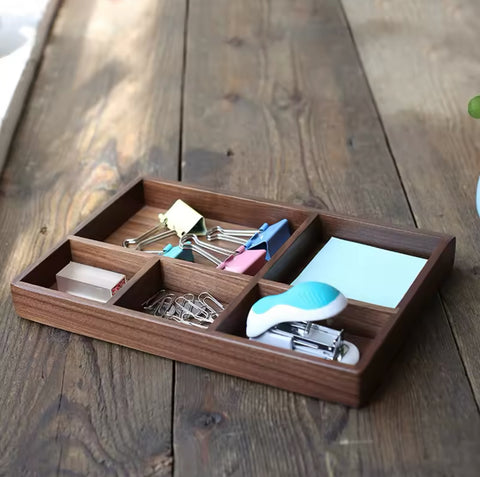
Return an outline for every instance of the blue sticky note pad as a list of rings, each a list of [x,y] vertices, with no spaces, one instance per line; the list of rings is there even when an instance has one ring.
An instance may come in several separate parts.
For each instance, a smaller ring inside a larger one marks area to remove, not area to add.
[[[339,290],[348,298],[387,307],[396,308],[426,263],[426,259],[416,257],[371,246],[332,237],[292,283],[292,285],[309,281],[320,281],[333,286]]]

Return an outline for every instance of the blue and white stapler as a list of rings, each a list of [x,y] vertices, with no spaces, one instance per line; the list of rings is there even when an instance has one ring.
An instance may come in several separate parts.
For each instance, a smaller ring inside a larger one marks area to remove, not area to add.
[[[359,350],[355,345],[343,339],[343,332],[319,325],[313,322],[331,318],[344,310],[347,305],[347,298],[335,288],[327,284],[318,282],[304,282],[294,286],[284,293],[263,297],[254,304],[250,310],[247,319],[246,333],[249,338],[267,344],[297,351],[326,359],[353,365],[359,361]]]

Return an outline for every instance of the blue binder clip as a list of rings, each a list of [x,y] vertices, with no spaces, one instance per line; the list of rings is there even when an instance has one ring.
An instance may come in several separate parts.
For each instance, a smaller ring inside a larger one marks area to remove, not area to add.
[[[219,226],[211,228],[207,233],[206,237],[208,241],[219,240],[224,240],[239,244],[244,245],[247,250],[258,249],[266,249],[266,254],[265,259],[268,261],[285,242],[291,236],[287,219],[283,219],[274,224],[270,225],[264,223],[258,230],[226,230]],[[250,237],[248,240],[244,237]]]
[[[248,240],[244,246],[248,249],[255,249],[262,248],[266,249],[266,260],[270,260],[270,259],[288,239],[291,236],[287,219],[283,219],[278,222],[269,226],[268,224],[264,224],[260,227],[259,231]]]
[[[156,254],[171,258],[179,259],[191,262],[194,262],[194,258],[192,250],[187,249],[183,249],[179,246],[173,246],[169,243],[161,250],[143,250],[144,252],[149,253]]]

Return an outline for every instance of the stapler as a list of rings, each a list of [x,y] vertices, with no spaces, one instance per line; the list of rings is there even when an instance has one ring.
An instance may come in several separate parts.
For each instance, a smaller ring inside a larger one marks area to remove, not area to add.
[[[284,293],[264,297],[257,301],[250,309],[247,319],[246,335],[252,340],[279,347],[289,349],[330,360],[334,360],[347,364],[355,365],[359,360],[360,355],[358,348],[353,344],[343,339],[343,330],[339,331],[318,324],[314,322],[334,317],[343,311],[347,305],[347,299],[339,290],[327,284],[319,282],[305,282],[294,286]]]

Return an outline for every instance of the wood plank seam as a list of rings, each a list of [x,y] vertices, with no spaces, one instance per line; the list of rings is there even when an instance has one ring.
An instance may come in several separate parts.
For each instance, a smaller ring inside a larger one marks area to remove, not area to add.
[[[187,46],[188,34],[189,12],[189,6],[190,0],[185,0],[185,12],[183,38],[183,44],[182,67],[180,92],[179,135],[178,159],[177,174],[177,180],[182,182],[182,170],[183,144],[184,109],[185,93],[185,86],[187,62]],[[171,475],[175,475],[175,449],[174,445],[175,421],[176,380],[178,361],[172,361],[172,379],[171,400],[170,427],[171,431],[170,438],[170,446],[172,458]]]
[[[179,135],[178,162],[177,177],[178,181],[182,181],[182,168],[183,146],[183,133],[184,111],[185,85],[187,62],[187,49],[188,31],[189,9],[189,4],[190,0],[185,0],[185,17],[184,24],[183,41],[182,72],[181,76],[180,99],[180,109],[179,120],[180,118]]]
[[[56,412],[56,419],[58,420],[56,430],[56,434],[55,438],[58,442],[60,435],[60,428],[61,422],[58,418],[60,414],[62,406],[63,395],[65,375],[66,369],[66,360],[65,358],[63,365],[62,377],[60,389],[60,393],[58,402],[58,406]],[[63,447],[61,444],[58,458],[56,475],[60,475],[63,451]],[[68,342],[70,342],[71,335],[69,332],[68,337]]]
[[[353,48],[366,85],[376,114],[378,118],[379,125],[381,129],[386,146],[394,167],[404,196],[412,219],[416,229],[418,226],[406,189],[390,144],[390,142],[385,127],[383,119],[380,113],[376,99],[373,93],[372,87],[366,73],[364,65],[359,52],[358,47],[349,22],[342,2],[340,0],[339,4],[340,10],[344,19],[349,36],[352,42]]]

